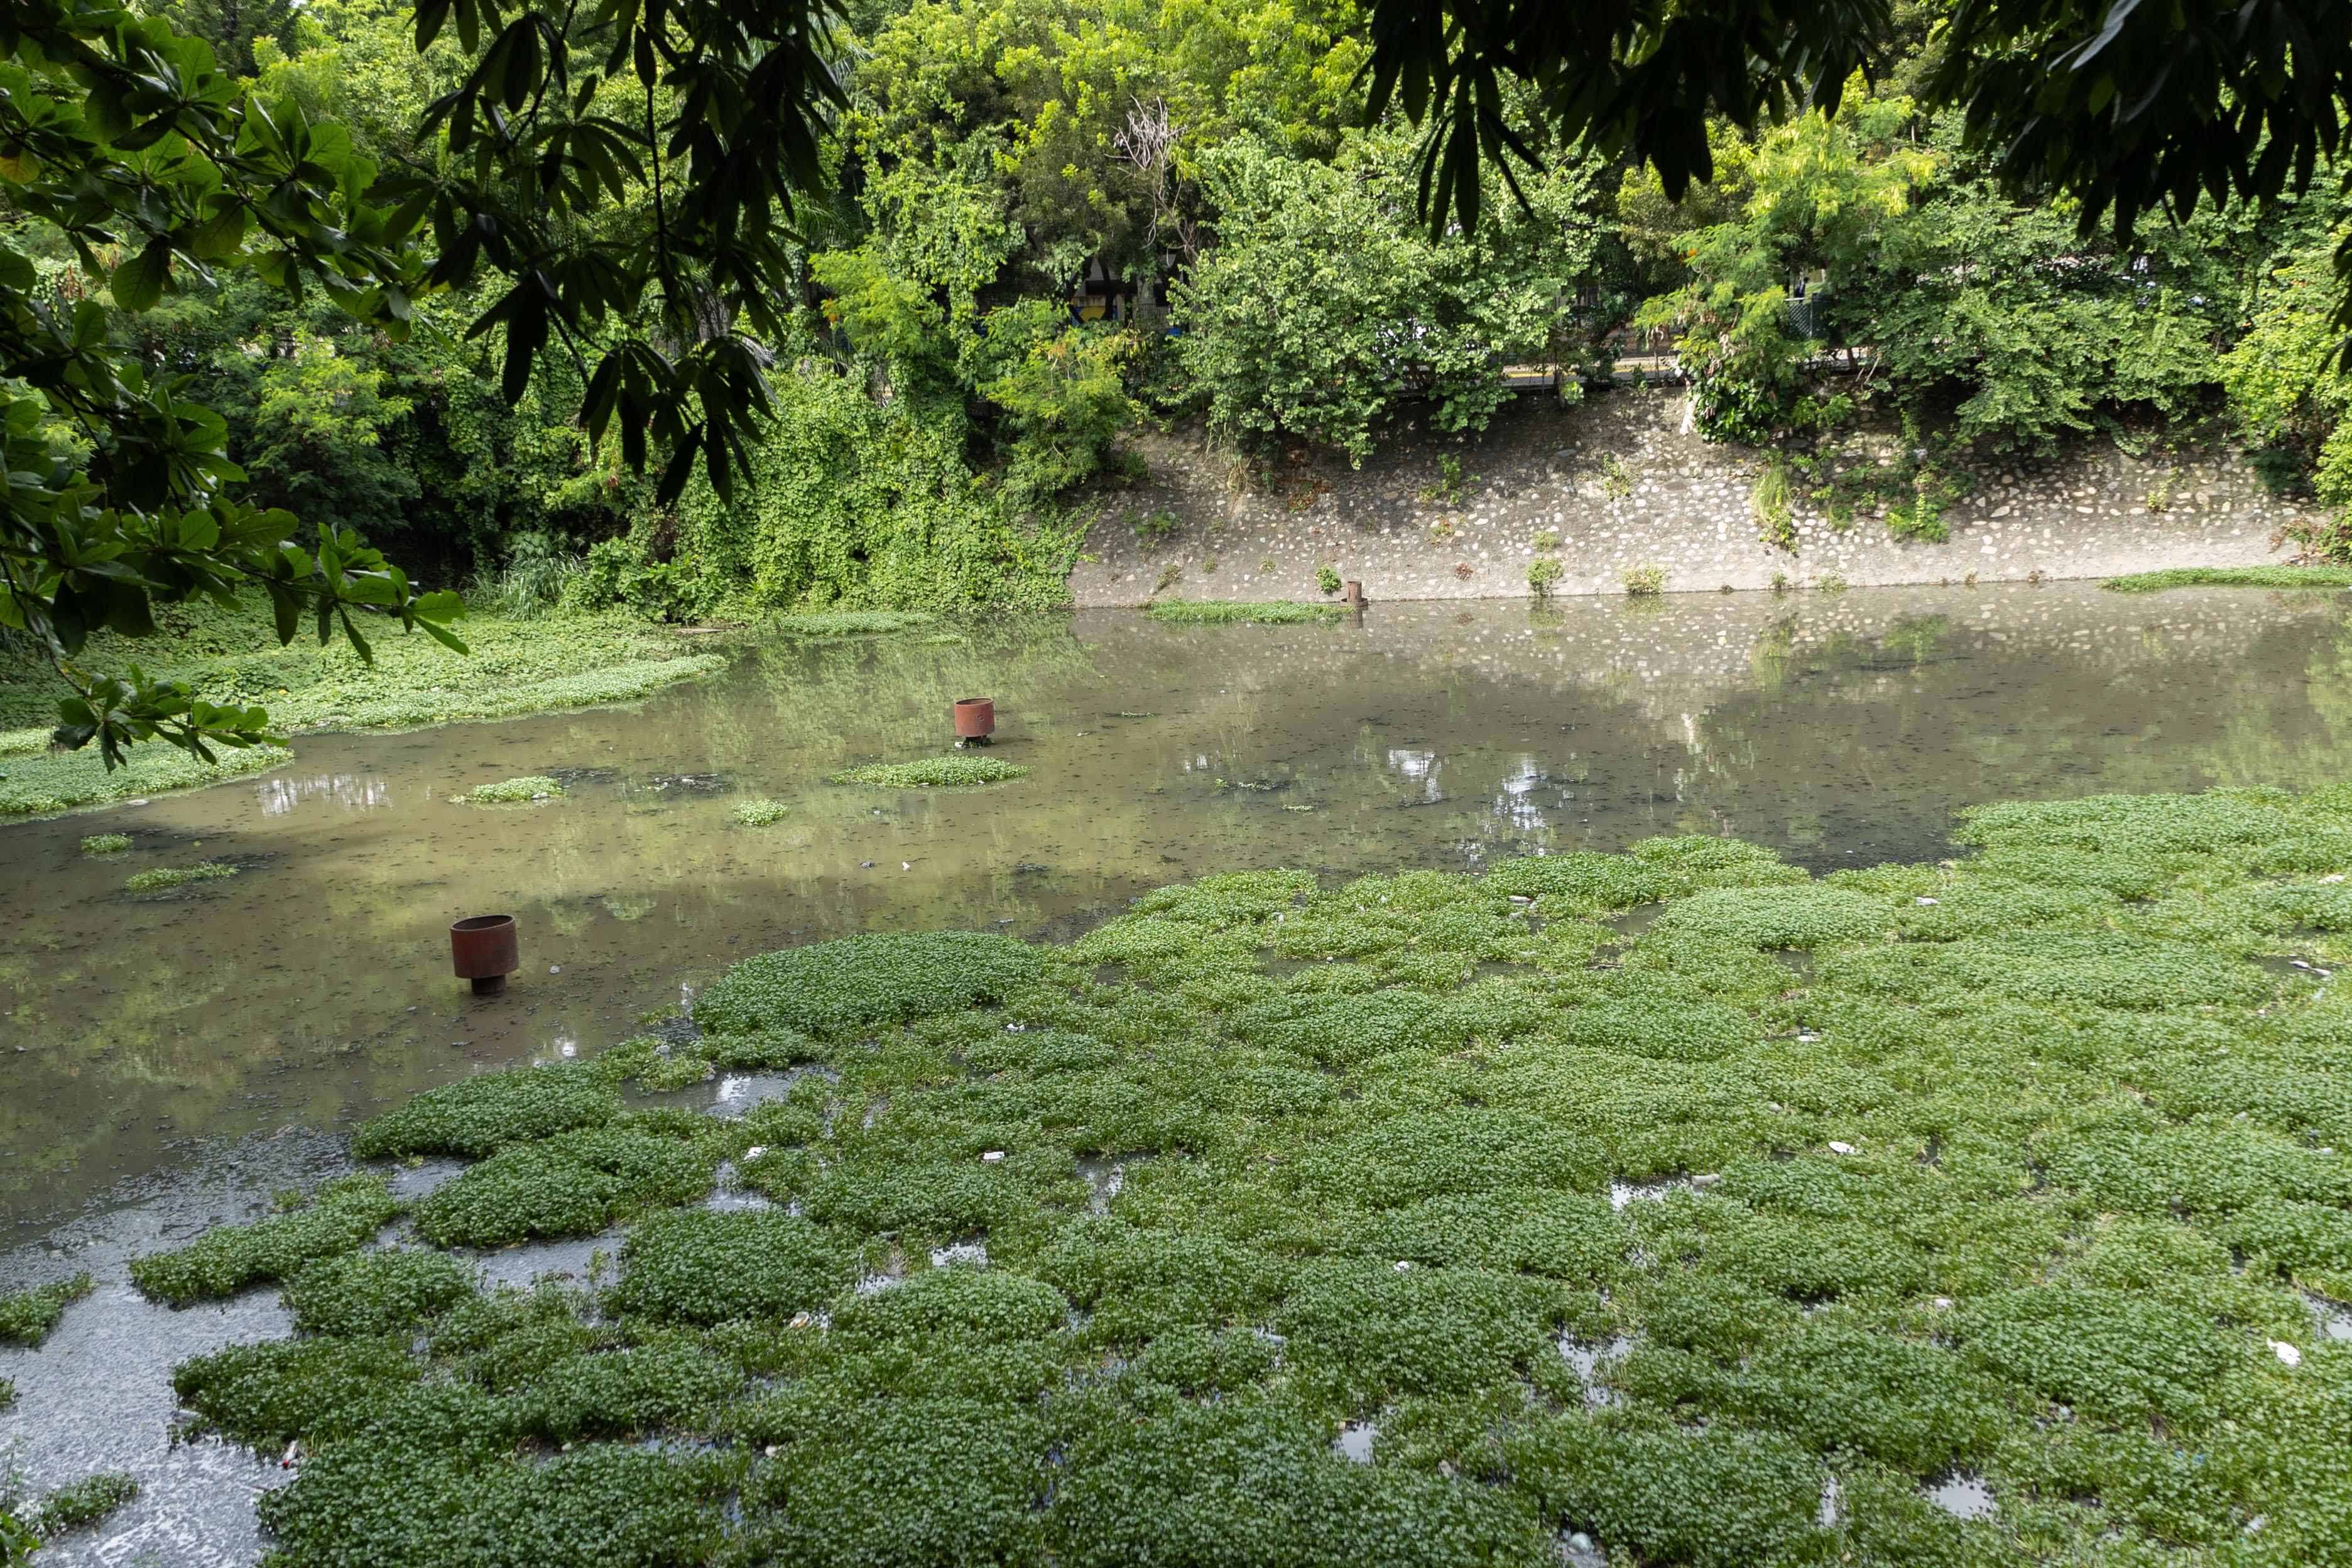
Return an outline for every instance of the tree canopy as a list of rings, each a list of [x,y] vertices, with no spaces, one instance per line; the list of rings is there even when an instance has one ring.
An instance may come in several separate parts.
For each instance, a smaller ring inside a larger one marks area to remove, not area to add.
[[[1496,365],[1529,356],[1592,360],[1627,322],[1678,340],[1703,432],[1834,467],[1834,433],[1867,413],[1903,423],[1913,527],[1951,455],[2236,422],[2270,476],[2352,510],[2337,422],[2348,405],[2317,359],[2341,338],[2340,203],[2304,195],[2336,174],[2352,58],[2352,10],[2311,0],[621,0],[590,8],[538,0],[158,0],[153,16],[104,0],[33,0],[9,8],[0,47],[0,431],[12,479],[0,537],[0,624],[68,674],[67,743],[250,744],[267,714],[92,661],[94,633],[147,634],[159,604],[261,596],[283,638],[306,626],[366,647],[371,616],[456,645],[454,573],[512,567],[528,589],[685,617],[735,605],[1047,603],[1123,471],[1116,440],[1139,416],[1201,416],[1225,441],[1326,444],[1360,460],[1409,401],[1430,400],[1438,430],[1475,434],[1503,401]],[[1869,371],[1832,389],[1811,367],[1860,344]],[[1071,292],[1087,277],[1134,306],[1094,321]]]

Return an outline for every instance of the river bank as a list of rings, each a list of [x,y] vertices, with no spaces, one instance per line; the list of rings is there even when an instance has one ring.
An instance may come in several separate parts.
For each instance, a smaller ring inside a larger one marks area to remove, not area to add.
[[[1946,512],[1947,542],[1895,539],[1881,513],[1865,506],[1842,527],[1798,489],[1789,516],[1788,550],[1765,543],[1753,499],[1763,459],[1744,448],[1709,445],[1685,429],[1685,392],[1646,386],[1567,408],[1525,397],[1475,444],[1412,428],[1391,433],[1361,469],[1302,451],[1255,471],[1187,431],[1140,435],[1130,443],[1149,479],[1108,499],[1069,584],[1080,606],[1133,605],[1154,599],[1317,599],[1325,568],[1381,601],[1526,597],[1536,562],[1557,562],[1551,595],[1623,595],[1630,574],[1653,573],[1664,593],[2098,578],[2184,567],[2251,565],[2290,559],[2282,531],[2315,513],[2273,497],[2235,455],[2133,457],[2100,443],[2053,458],[1988,462],[1964,474],[1969,490]]]
[[[278,734],[409,728],[635,700],[677,682],[709,675],[726,664],[710,636],[687,637],[622,613],[519,616],[471,612],[454,627],[471,650],[460,656],[421,636],[373,636],[373,664],[342,640],[322,647],[307,634],[278,645],[263,605],[236,615],[194,605],[172,608],[159,617],[164,636],[147,639],[94,637],[87,657],[93,668],[118,668],[136,661],[156,678],[182,680],[213,701],[260,704]],[[221,752],[219,763],[208,766],[160,742],[134,748],[125,766],[109,773],[95,746],[67,753],[48,750],[57,700],[69,689],[45,665],[18,663],[0,669],[0,817],[52,813],[202,784],[285,764],[291,753],[276,745]]]

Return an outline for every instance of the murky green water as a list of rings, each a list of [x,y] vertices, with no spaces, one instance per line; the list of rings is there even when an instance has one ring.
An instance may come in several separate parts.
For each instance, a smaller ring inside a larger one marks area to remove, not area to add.
[[[152,804],[0,829],[0,1207],[23,1240],[133,1177],[169,1174],[222,1139],[291,1127],[328,1130],[476,1065],[596,1048],[749,952],[869,929],[999,926],[1033,935],[1083,926],[1143,889],[1213,869],[1289,864],[1343,873],[1407,865],[1459,867],[1535,847],[1614,847],[1664,830],[1725,831],[1777,846],[1815,868],[1939,854],[1956,809],[1980,800],[2261,783],[2300,787],[2343,775],[2352,754],[2352,630],[2344,596],[2211,591],[2129,600],[2077,585],[1573,602],[1545,613],[1519,605],[1375,606],[1359,626],[1173,629],[1113,611],[974,628],[964,638],[772,646],[721,679],[618,710],[386,736],[314,736],[289,770]],[[904,795],[824,784],[842,765],[940,750],[952,697],[996,698],[1001,756],[1035,770],[1024,781],[965,794]],[[477,1001],[448,975],[444,928],[454,916],[501,910],[521,920],[525,967],[507,996]],[[572,780],[564,803],[486,811],[448,799],[470,785],[531,772]],[[143,898],[120,890],[132,871],[210,858],[244,866],[236,879]],[[782,826],[743,829],[729,815],[746,794],[791,802]],[[75,847],[100,830],[133,834],[132,853],[93,860]]]

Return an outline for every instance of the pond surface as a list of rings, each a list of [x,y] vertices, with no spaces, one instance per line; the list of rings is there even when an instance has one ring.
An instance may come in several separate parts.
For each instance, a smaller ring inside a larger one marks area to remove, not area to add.
[[[2305,788],[2352,768],[2352,601],[2340,595],[2195,591],[2130,599],[2078,584],[1568,602],[1381,605],[1340,626],[1171,628],[1128,611],[985,624],[941,637],[773,644],[714,681],[676,689],[639,706],[405,733],[310,736],[289,769],[152,803],[0,828],[0,1212],[18,1249],[0,1276],[43,1272],[40,1241],[68,1216],[154,1195],[232,1140],[343,1127],[418,1089],[489,1065],[600,1049],[749,952],[863,931],[961,927],[1066,936],[1149,888],[1211,871],[1281,865],[1346,874],[1410,866],[1465,868],[1532,849],[1615,848],[1657,832],[1729,833],[1773,846],[1817,870],[1943,854],[1956,810],[1983,800],[2263,784]],[[953,697],[995,698],[1000,757],[1034,769],[1025,780],[969,792],[901,793],[826,784],[837,768],[941,751]],[[449,976],[445,926],[460,914],[516,913],[525,964],[505,996],[476,999]],[[479,783],[541,772],[569,780],[568,798],[539,806],[466,807],[449,797]],[[133,871],[208,859],[239,864],[241,875],[162,894],[122,892]],[[751,795],[791,805],[777,826],[739,827],[731,807]],[[132,835],[131,853],[84,858],[78,840],[103,830]]]

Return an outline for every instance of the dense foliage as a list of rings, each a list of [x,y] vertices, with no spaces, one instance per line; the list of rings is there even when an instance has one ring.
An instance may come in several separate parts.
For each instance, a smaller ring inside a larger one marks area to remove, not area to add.
[[[2344,27],[2311,22],[2280,69],[2262,67],[2297,5],[2120,16],[2097,47],[2067,53],[2095,13],[1977,0],[1602,7],[1549,33],[1520,5],[1290,0],[883,0],[839,14],[806,0],[599,9],[360,0],[260,7],[171,0],[148,17],[60,0],[14,31],[5,175],[12,471],[40,477],[13,514],[7,620],[70,667],[67,739],[258,742],[266,720],[238,694],[79,667],[92,631],[147,632],[154,603],[258,590],[287,636],[300,618],[362,636],[366,610],[438,632],[457,601],[423,593],[368,544],[510,614],[563,603],[688,619],[770,605],[819,610],[1049,603],[1133,464],[1118,439],[1139,420],[1199,416],[1218,438],[1256,449],[1327,446],[1360,461],[1402,421],[1474,435],[1503,403],[1502,365],[1551,361],[1596,389],[1625,324],[1675,337],[1702,434],[1777,448],[1758,493],[1764,532],[1785,542],[1792,497],[1932,539],[1971,458],[2082,441],[2251,443],[2264,478],[2345,516],[2352,504],[2335,372],[2338,203],[2326,197]],[[2017,119],[2034,59],[2056,95]],[[2341,523],[2303,542],[2320,555],[2352,550]],[[2177,47],[2199,63],[2129,88]]]
[[[854,939],[749,959],[696,1001],[696,1022],[576,1063],[488,1074],[425,1094],[359,1130],[369,1155],[453,1152],[475,1162],[416,1205],[421,1247],[369,1245],[394,1205],[369,1177],[137,1266],[142,1287],[184,1300],[279,1279],[298,1332],[183,1363],[174,1389],[204,1423],[270,1456],[300,1444],[293,1482],[257,1504],[286,1565],[371,1563],[1548,1563],[1580,1533],[1607,1560],[1708,1568],[2223,1558],[2254,1567],[2350,1563],[2352,1210],[2338,967],[2352,957],[2352,795],[2341,789],[2000,805],[1969,816],[1962,858],[1811,877],[1763,850],[1705,836],[1505,862],[1485,875],[1241,873],[1160,889],[1066,946],[958,935]],[[587,1287],[482,1289],[439,1247],[603,1231],[627,1228]],[[688,1063],[805,1064],[737,1117],[624,1109],[614,1085]],[[1974,1489],[1985,1509],[1960,1518],[1935,1499]]]

